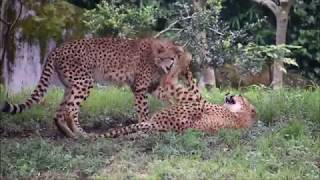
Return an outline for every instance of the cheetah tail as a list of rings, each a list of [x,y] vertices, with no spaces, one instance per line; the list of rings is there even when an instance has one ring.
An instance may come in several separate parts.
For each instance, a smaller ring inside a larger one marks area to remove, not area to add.
[[[100,134],[93,134],[92,136],[95,138],[115,138],[119,136],[125,135],[133,133],[140,131],[145,132],[151,131],[154,128],[153,123],[149,122],[143,122],[135,124],[134,124],[121,128],[117,128],[113,129],[106,133]]]
[[[40,79],[36,88],[31,95],[24,103],[18,104],[11,104],[7,102],[6,101],[2,107],[0,107],[1,112],[5,112],[14,114],[22,112],[26,109],[30,107],[34,104],[39,103],[40,101],[43,97],[47,90],[49,85],[49,81],[51,78],[54,71],[54,60],[49,56],[45,66],[44,66]]]

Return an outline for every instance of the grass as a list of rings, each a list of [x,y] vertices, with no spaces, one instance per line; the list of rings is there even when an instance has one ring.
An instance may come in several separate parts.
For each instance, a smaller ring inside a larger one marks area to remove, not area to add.
[[[1,142],[0,179],[19,179],[23,178],[36,179],[79,179],[83,178],[102,179],[320,179],[320,88],[308,89],[284,89],[275,91],[256,87],[251,87],[239,91],[231,89],[227,90],[212,89],[212,91],[203,93],[204,97],[213,103],[221,103],[226,92],[242,94],[250,99],[257,109],[260,121],[250,130],[222,130],[215,135],[211,135],[192,130],[182,134],[172,132],[148,134],[136,134],[114,139],[99,139],[95,141],[81,139],[77,140],[72,140],[64,138],[56,138],[50,134],[41,138],[34,133],[24,138],[27,132],[42,129],[46,131],[57,132],[51,120],[62,96],[61,89],[51,89],[42,103],[21,114],[13,116],[1,113]],[[88,128],[101,128],[125,124],[136,118],[133,106],[133,95],[126,89],[119,89],[110,87],[105,89],[94,89],[92,93],[81,109],[80,117],[82,125]],[[6,98],[4,91],[0,89],[0,103],[7,99],[11,102],[20,102],[30,94],[26,92]],[[151,97],[151,108],[153,113],[164,105],[160,102]]]

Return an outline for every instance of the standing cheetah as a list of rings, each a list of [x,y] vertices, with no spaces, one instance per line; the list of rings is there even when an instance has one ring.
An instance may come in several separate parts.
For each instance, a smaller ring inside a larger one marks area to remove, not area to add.
[[[2,112],[19,113],[30,107],[32,105],[40,102],[47,90],[49,85],[49,81],[55,70],[59,78],[65,87],[65,91],[63,100],[54,118],[55,123],[59,130],[69,137],[75,137],[86,134],[79,124],[78,116],[80,105],[89,95],[90,90],[93,86],[94,81],[111,80],[128,84],[133,92],[135,99],[135,106],[140,123],[148,119],[148,106],[146,92],[151,93],[156,88],[162,74],[168,73],[175,61],[179,60],[179,56],[184,52],[182,48],[165,39],[155,39],[151,38],[131,40],[116,38],[94,38],[92,39],[84,39],[68,42],[55,49],[49,54],[38,84],[36,88],[28,99],[23,104],[13,104],[5,103],[2,108]]]

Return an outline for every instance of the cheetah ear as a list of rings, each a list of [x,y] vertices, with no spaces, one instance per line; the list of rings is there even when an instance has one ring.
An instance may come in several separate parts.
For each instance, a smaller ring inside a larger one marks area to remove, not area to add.
[[[182,46],[176,46],[177,48],[176,47],[176,51],[179,55],[183,55],[181,54],[185,52]]]
[[[156,40],[152,42],[151,46],[153,55],[156,57],[159,55],[157,54],[160,54],[164,52],[165,50],[165,44],[163,40]]]

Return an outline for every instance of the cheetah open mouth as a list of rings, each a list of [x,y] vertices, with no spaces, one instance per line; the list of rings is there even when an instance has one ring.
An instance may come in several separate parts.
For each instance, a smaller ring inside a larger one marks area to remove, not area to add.
[[[229,95],[231,96],[226,96],[225,99],[225,103],[230,104],[235,104],[234,95]]]
[[[169,72],[173,66],[173,62],[168,66],[166,67],[166,71]]]

